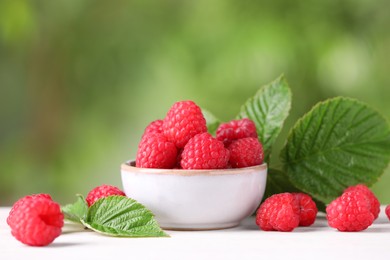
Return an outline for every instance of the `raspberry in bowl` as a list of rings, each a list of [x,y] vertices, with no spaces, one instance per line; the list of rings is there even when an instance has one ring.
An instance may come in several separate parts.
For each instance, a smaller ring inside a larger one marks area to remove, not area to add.
[[[261,202],[265,189],[267,174],[267,166],[263,161],[264,156],[262,145],[258,139],[255,124],[248,118],[233,120],[226,123],[221,123],[214,136],[208,132],[206,121],[200,108],[192,101],[181,101],[175,103],[169,110],[165,118],[153,121],[146,127],[139,143],[136,158],[123,164],[121,168],[122,183],[125,195],[141,203],[154,213],[161,227],[167,229],[192,230],[219,229],[237,226],[244,218],[253,214]]]

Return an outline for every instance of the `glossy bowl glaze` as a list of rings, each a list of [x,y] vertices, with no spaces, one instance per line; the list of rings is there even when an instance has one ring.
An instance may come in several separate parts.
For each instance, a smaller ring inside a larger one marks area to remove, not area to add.
[[[245,218],[254,213],[262,199],[266,187],[267,171],[267,165],[263,164],[258,166],[235,169],[211,170],[154,169],[140,168],[135,167],[134,161],[130,161],[121,165],[121,174],[123,189],[127,196],[136,200],[144,205],[155,214],[156,219],[162,228],[177,230],[203,230],[228,228],[236,226]]]

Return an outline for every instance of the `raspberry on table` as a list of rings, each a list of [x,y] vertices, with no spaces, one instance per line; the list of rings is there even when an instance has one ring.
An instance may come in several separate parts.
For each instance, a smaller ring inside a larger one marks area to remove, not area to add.
[[[247,137],[251,137],[258,138],[258,136],[255,123],[251,120],[247,118],[243,118],[243,119],[228,121],[230,122],[220,124],[218,128],[217,127],[216,135],[217,139],[224,142],[226,146],[230,144],[232,141],[243,138]]]
[[[257,211],[256,216],[256,223],[259,227],[261,229],[265,231],[278,231],[289,232],[298,226],[300,221],[299,217],[300,213],[300,209],[296,199],[294,195],[288,192],[284,193],[275,194],[269,197],[262,203]]]
[[[165,136],[167,137],[168,141],[173,142],[177,148],[183,148],[189,140],[197,134],[207,132],[206,121],[201,110],[199,106],[192,101],[181,101],[173,104],[173,105],[169,110],[164,120],[163,125],[163,131]]]
[[[229,161],[230,165],[234,168],[239,168],[253,166],[262,164],[264,158],[264,154],[262,145],[259,141],[257,137],[248,137],[236,140],[235,140],[227,147],[230,152],[230,157]]]
[[[307,194],[299,192],[300,193],[292,193],[294,196],[299,206],[300,210],[299,217],[300,221],[299,222],[299,226],[308,226],[312,225],[315,221],[318,211],[316,204],[311,197]]]
[[[110,196],[115,196],[113,195],[120,196],[126,196],[124,192],[117,187],[110,185],[103,184],[92,189],[87,195],[86,200],[89,207],[91,207],[98,199]]]
[[[385,209],[385,213],[389,220],[390,220],[390,205],[387,205]]]
[[[61,234],[64,223],[64,217],[59,204],[51,199],[50,195],[46,194],[37,194],[26,196],[18,200],[13,206],[7,219],[7,223],[11,229],[11,234],[18,240],[26,245],[35,246],[45,246],[51,243]]]
[[[145,134],[142,138],[139,144],[136,157],[136,167],[145,168],[149,168],[170,169],[174,167],[176,163],[177,153],[177,149],[174,143],[168,141],[166,137],[162,134]]]
[[[371,211],[371,207],[370,202],[366,195],[359,190],[354,190],[345,192],[339,197],[332,201],[326,208],[326,217],[328,221],[328,225],[341,231],[359,231],[367,229],[374,221],[374,216]]]
[[[150,123],[148,125],[145,129],[143,135],[144,136],[150,134],[163,134],[163,127],[162,129],[163,124],[163,120],[159,119],[154,121],[153,121]]]
[[[380,203],[376,196],[375,195],[366,185],[362,184],[358,184],[358,185],[348,187],[344,192],[352,191],[356,190],[361,192],[365,195],[366,195],[370,203],[371,207],[371,212],[373,215],[375,220],[376,218],[377,220],[380,210]]]
[[[188,141],[188,142],[185,146],[181,155],[181,165],[183,169],[223,169],[227,168],[229,157],[229,151],[225,147],[223,143],[210,135],[208,132],[196,135]]]

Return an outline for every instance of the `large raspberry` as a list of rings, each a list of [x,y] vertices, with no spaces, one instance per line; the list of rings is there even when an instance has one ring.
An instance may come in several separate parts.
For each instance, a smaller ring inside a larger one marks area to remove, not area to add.
[[[222,141],[226,144],[224,145],[229,145],[232,141],[243,138],[248,137],[258,137],[255,123],[251,120],[247,118],[242,118],[244,119],[236,120],[232,120],[226,123],[224,123],[220,124],[216,132],[216,136],[218,140]]]
[[[28,195],[22,198],[15,202],[11,210],[7,219],[7,224],[10,221],[12,221],[11,218],[12,220],[15,210],[16,212],[19,206],[24,204],[26,200],[30,199],[45,198],[51,200],[52,200],[51,196],[48,194],[43,193],[39,194],[36,194]]]
[[[359,231],[363,230],[367,228],[372,224],[374,220],[374,216],[371,212],[371,207],[370,202],[366,195],[362,192],[357,190],[352,191],[344,192],[341,196],[337,198],[329,204],[326,208],[326,216],[328,221],[328,225],[341,231]]]
[[[225,148],[223,143],[215,138],[214,138],[208,133],[203,133],[197,135],[190,139],[184,148],[182,154],[181,165],[183,169],[222,169],[227,168],[227,164],[229,159],[229,151]]]
[[[11,233],[16,239],[25,244],[32,246],[45,246],[51,243],[61,234],[64,221],[64,216],[58,203],[54,202],[48,194],[35,194],[37,195],[26,196],[18,200],[13,206],[7,219],[7,222],[11,229]]]
[[[362,184],[357,184],[359,185],[347,187],[344,192],[352,191],[356,190],[361,192],[366,195],[370,203],[371,207],[371,212],[373,215],[375,220],[378,216],[380,211],[380,203],[376,196],[375,195],[366,185]]]
[[[125,196],[125,193],[117,187],[110,185],[103,184],[105,185],[101,185],[94,188],[87,194],[86,200],[89,207],[93,205],[98,199],[110,196],[115,196],[113,195],[120,196]]]
[[[299,225],[299,219],[300,209],[296,199],[291,193],[278,193],[280,194],[275,194],[267,198],[260,206],[256,214],[256,223],[262,230],[269,231],[282,231],[287,232],[291,231]]]
[[[294,196],[299,206],[300,210],[299,219],[300,219],[299,224],[299,226],[308,226],[312,225],[315,221],[318,211],[316,204],[310,196],[304,193],[293,193]]]
[[[263,149],[262,145],[257,138],[252,137],[248,137],[233,141],[228,147],[228,149],[230,152],[230,157],[229,161],[230,165],[234,168],[239,168],[252,166],[259,165],[263,162],[264,156]]]
[[[390,205],[387,205],[385,209],[386,216],[387,216],[390,221]]]
[[[162,128],[163,124],[163,120],[159,120],[161,119],[153,121],[145,128],[143,135],[144,136],[150,134],[163,134],[163,130]]]
[[[174,168],[176,162],[177,154],[177,148],[173,143],[168,141],[166,137],[162,134],[148,134],[143,136],[138,147],[136,158],[136,167],[145,168],[152,168],[169,169]]]
[[[172,142],[179,148],[183,148],[190,139],[197,134],[206,132],[207,130],[206,121],[199,106],[198,106],[192,101],[181,101],[175,103],[169,110],[164,120],[163,127],[163,131],[165,135],[168,139],[168,141]]]

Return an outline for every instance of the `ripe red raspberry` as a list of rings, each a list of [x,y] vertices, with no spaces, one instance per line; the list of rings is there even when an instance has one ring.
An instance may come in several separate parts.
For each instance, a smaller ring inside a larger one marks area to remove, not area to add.
[[[292,193],[294,196],[299,206],[300,210],[299,219],[300,219],[299,224],[299,226],[308,226],[312,225],[315,221],[318,211],[316,204],[309,195],[308,195],[304,193]]]
[[[344,192],[352,191],[356,190],[361,192],[365,195],[366,195],[371,205],[371,212],[373,215],[375,220],[378,216],[380,211],[380,203],[376,196],[375,195],[366,185],[362,184],[359,184],[355,186],[348,187]]]
[[[49,194],[45,194],[41,193],[43,194],[36,194],[28,195],[20,199],[17,202],[16,201],[11,209],[11,210],[7,219],[7,223],[13,220],[11,220],[13,216],[15,211],[17,211],[17,210],[19,206],[24,204],[24,201],[29,199],[44,198],[51,200],[52,200],[51,196]]]
[[[92,189],[87,195],[86,200],[89,207],[91,207],[98,199],[110,196],[115,196],[113,195],[120,196],[126,196],[124,192],[117,187],[109,185],[104,185],[106,184],[99,186],[98,186]]]
[[[385,209],[385,212],[389,220],[390,220],[390,205],[387,205]]]
[[[64,221],[64,216],[58,203],[54,202],[48,194],[35,194],[37,195],[26,196],[18,200],[13,206],[7,219],[7,222],[11,229],[11,233],[16,239],[25,244],[32,246],[45,246],[51,243],[61,234]]]
[[[175,145],[171,142],[169,142],[165,136],[161,134],[147,134],[142,138],[138,147],[136,158],[136,167],[145,168],[151,168],[170,169],[174,167],[176,162],[177,153],[177,149]]]
[[[260,206],[257,212],[256,217],[256,223],[262,230],[269,231],[274,231],[272,230],[288,232],[299,226],[299,216],[300,210],[297,201],[294,196],[290,193],[278,193],[280,194],[275,194],[266,199]]]
[[[192,101],[181,101],[175,103],[170,109],[167,114],[164,120],[163,127],[163,131],[165,136],[167,137],[168,141],[173,142],[177,148],[183,148],[190,139],[197,134],[207,132],[206,121],[199,106],[198,106]]]
[[[328,221],[328,225],[341,231],[359,231],[363,230],[367,228],[373,223],[374,217],[370,210],[371,208],[370,203],[367,197],[363,192],[357,190],[353,190],[355,191],[344,192],[341,196],[337,198],[329,204],[326,208],[326,216]]]
[[[190,139],[184,148],[181,157],[182,155],[181,165],[183,169],[223,169],[227,168],[227,164],[229,159],[229,151],[225,148],[223,143],[215,138],[214,138],[208,133],[203,133],[197,135]]]
[[[163,134],[163,128],[162,130],[163,120],[156,120],[149,123],[149,124],[145,129],[143,135],[144,136],[150,134]]]
[[[252,137],[248,137],[233,141],[228,147],[228,149],[230,152],[230,157],[229,161],[230,165],[234,168],[239,168],[253,166],[262,164],[264,157],[263,149],[262,145],[257,138]]]
[[[218,140],[222,141],[226,144],[224,145],[228,145],[234,140],[235,140],[247,137],[258,137],[255,123],[251,120],[247,118],[242,118],[244,119],[236,120],[232,120],[226,123],[223,123],[219,125],[216,132],[216,136]]]

